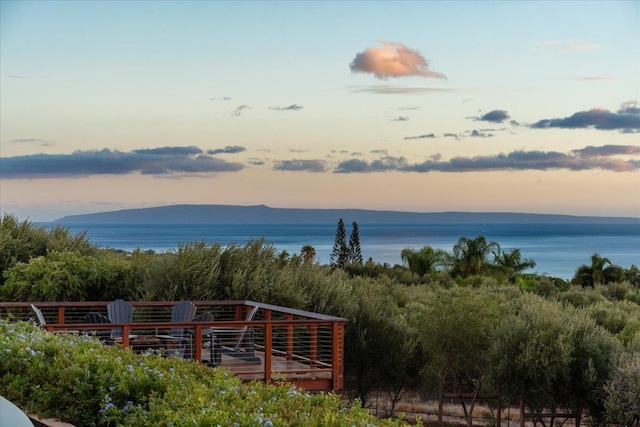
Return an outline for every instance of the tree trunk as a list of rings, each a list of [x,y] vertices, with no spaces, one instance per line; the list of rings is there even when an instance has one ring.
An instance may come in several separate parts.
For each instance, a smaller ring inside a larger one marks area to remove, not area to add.
[[[443,426],[442,421],[443,423],[443,416],[444,384],[444,380],[441,380],[439,387],[438,406],[438,427],[442,427]]]

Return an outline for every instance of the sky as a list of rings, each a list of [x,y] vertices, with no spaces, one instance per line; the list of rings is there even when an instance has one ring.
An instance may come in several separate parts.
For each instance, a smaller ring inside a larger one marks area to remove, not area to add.
[[[303,208],[348,208],[424,212],[517,212],[640,217],[640,1],[458,1],[336,1],[332,2],[220,1],[94,1],[4,1],[0,2],[0,211],[33,221],[50,221],[65,215],[177,204],[221,204]]]

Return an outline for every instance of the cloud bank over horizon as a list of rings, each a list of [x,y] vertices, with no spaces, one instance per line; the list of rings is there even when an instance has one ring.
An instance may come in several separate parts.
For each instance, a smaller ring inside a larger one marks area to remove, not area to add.
[[[391,172],[454,172],[516,170],[606,170],[616,172],[636,171],[640,169],[640,159],[628,158],[632,156],[640,156],[640,146],[628,145],[605,145],[601,146],[589,146],[563,153],[557,151],[521,150],[493,155],[468,157],[458,156],[442,161],[440,153],[430,154],[425,162],[411,163],[403,156],[391,156],[384,150],[372,150],[370,154],[379,154],[378,158],[373,160],[351,159],[340,161],[333,168],[326,160],[308,159],[274,160],[272,169],[276,171],[321,173],[328,172],[347,174],[352,173]],[[226,161],[211,154],[241,153],[247,150],[242,146],[233,146],[205,151],[195,146],[180,147],[163,147],[135,150],[128,152],[106,149],[91,151],[76,151],[70,154],[41,154],[0,158],[0,179],[32,179],[66,177],[83,177],[93,175],[113,175],[136,174],[166,176],[183,176],[242,171],[245,167],[244,163]],[[469,136],[486,138],[493,135],[473,130]],[[246,163],[256,166],[263,166],[265,162],[251,157]],[[433,134],[424,134],[411,139],[434,138]]]
[[[243,169],[245,165],[235,162],[230,162],[204,154],[200,148],[193,146],[186,147],[164,147],[134,150],[130,152],[106,149],[87,151],[76,151],[71,154],[40,154],[0,158],[0,179],[28,179],[66,177],[83,177],[91,175],[120,175],[138,173],[145,175],[160,175],[195,174],[221,172],[235,172]]]

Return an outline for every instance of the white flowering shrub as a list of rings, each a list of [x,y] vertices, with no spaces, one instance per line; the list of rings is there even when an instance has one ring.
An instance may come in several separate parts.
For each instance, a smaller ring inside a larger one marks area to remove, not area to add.
[[[138,355],[117,346],[104,346],[92,338],[80,335],[50,334],[29,323],[22,322],[12,323],[0,319],[0,394],[23,408],[26,412],[45,417],[55,417],[78,426],[205,426],[243,427],[290,426],[336,426],[403,426],[399,420],[380,420],[373,417],[366,411],[331,393],[310,394],[287,384],[268,385],[260,382],[246,384],[224,369],[213,368],[176,358],[165,358],[153,353]]]

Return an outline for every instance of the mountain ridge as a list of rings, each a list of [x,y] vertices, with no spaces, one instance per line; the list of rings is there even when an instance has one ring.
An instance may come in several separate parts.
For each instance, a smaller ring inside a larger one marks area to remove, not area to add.
[[[210,204],[178,204],[152,207],[127,209],[86,214],[70,215],[59,218],[54,221],[60,223],[109,224],[113,223],[128,224],[274,224],[335,223],[341,218],[348,223],[355,221],[360,224],[371,223],[497,223],[599,223],[640,224],[640,218],[630,217],[578,216],[572,215],[504,212],[461,212],[457,211],[437,212],[417,212],[359,209],[274,208],[263,205],[251,205],[247,206]]]

